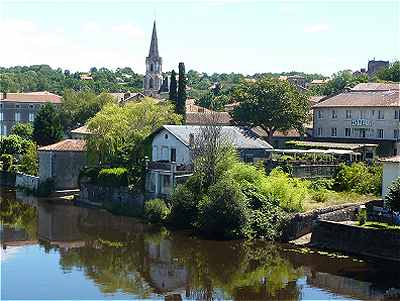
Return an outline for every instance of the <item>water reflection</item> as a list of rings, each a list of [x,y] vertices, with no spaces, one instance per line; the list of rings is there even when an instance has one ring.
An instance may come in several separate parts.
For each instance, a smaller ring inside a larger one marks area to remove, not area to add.
[[[340,259],[320,255],[300,252],[287,246],[263,242],[246,242],[240,241],[228,242],[206,241],[188,237],[183,233],[171,233],[166,230],[140,223],[131,218],[112,215],[105,211],[32,201],[16,201],[14,192],[3,193],[1,198],[2,244],[3,249],[18,246],[37,244],[42,249],[41,256],[46,256],[46,252],[56,251],[59,255],[59,268],[66,273],[75,270],[82,271],[88,281],[93,282],[104,295],[122,293],[141,298],[146,298],[173,293],[181,294],[182,298],[203,300],[222,299],[249,300],[296,300],[308,298],[315,299],[341,297],[361,299],[381,299],[389,288],[394,287],[399,288],[400,276],[398,267],[373,263],[358,262],[350,258]]]

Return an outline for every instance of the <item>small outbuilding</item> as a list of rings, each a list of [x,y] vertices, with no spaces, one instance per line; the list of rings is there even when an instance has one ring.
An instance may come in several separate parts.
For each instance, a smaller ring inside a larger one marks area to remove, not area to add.
[[[387,190],[390,185],[398,178],[400,177],[400,155],[397,156],[385,158],[381,158],[380,160],[383,164],[383,168],[382,187],[382,196],[386,195]]]
[[[59,190],[78,189],[78,179],[80,170],[86,165],[86,141],[78,139],[67,139],[53,144],[38,148],[39,158],[39,174],[40,182],[43,182],[50,178],[54,179],[55,189]]]

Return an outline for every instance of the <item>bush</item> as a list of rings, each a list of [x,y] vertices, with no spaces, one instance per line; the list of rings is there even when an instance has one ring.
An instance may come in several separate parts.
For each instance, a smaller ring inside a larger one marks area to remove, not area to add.
[[[367,221],[367,212],[366,208],[360,208],[360,209],[357,215],[357,219],[359,223],[360,226],[365,224]]]
[[[5,154],[18,154],[22,153],[23,149],[23,140],[20,136],[14,135],[9,135],[4,137],[0,137],[0,153]]]
[[[144,215],[147,220],[152,223],[161,223],[165,222],[171,211],[170,210],[164,201],[160,199],[154,199],[147,201],[144,205]]]
[[[10,154],[2,154],[0,158],[0,159],[2,162],[2,170],[5,171],[12,171],[14,157]]]
[[[244,236],[245,229],[249,222],[250,216],[245,197],[241,191],[239,185],[230,179],[222,179],[209,188],[208,196],[203,197],[200,207],[200,212],[198,224],[198,230],[204,235],[208,237],[230,239],[239,238]]]
[[[88,182],[93,184],[97,183],[98,176],[101,169],[102,168],[95,166],[97,167],[90,167],[82,169],[79,174],[79,178],[78,182],[80,183],[83,178],[88,178]]]
[[[105,186],[118,187],[124,186],[128,186],[128,172],[126,168],[118,167],[116,168],[107,168],[101,169],[98,175],[98,184]]]
[[[189,186],[187,182],[185,185],[178,185],[176,189],[172,195],[171,202],[172,205],[170,218],[169,220],[170,224],[177,228],[188,229],[194,226],[197,219],[198,213],[198,198],[200,195],[196,196],[194,192],[190,189],[190,184]],[[189,179],[188,182],[192,180],[193,179]]]
[[[321,190],[314,191],[312,194],[312,200],[319,203],[323,203],[327,201],[328,201],[328,197],[327,192],[329,192],[325,189],[319,189]]]
[[[396,212],[400,212],[400,177],[398,177],[388,188],[388,190],[384,198],[385,202],[385,206],[386,206],[392,211]]]
[[[25,173],[25,174],[34,175],[34,176],[38,175],[39,169],[38,156],[36,144],[34,142],[30,142],[32,143],[29,143],[25,152],[21,159],[19,167],[19,171]]]
[[[382,166],[376,164],[369,167],[361,162],[359,163],[354,163],[350,165],[341,164],[335,178],[335,183],[338,189],[344,191],[353,191],[361,194],[365,194],[372,193],[380,196],[381,191],[382,173]]]
[[[29,140],[31,140],[33,135],[33,126],[29,123],[16,123],[11,130],[10,134],[15,135],[17,135],[24,139]]]
[[[335,183],[334,179],[330,179],[320,178],[321,179],[316,179],[310,180],[310,183],[309,188],[315,191],[326,190],[331,190]]]

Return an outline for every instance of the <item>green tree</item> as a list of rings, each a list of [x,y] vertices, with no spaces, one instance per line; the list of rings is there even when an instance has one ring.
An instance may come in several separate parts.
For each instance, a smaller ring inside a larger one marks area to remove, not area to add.
[[[19,171],[30,175],[38,175],[39,167],[38,158],[37,147],[35,143],[34,142],[30,142],[27,146],[26,150],[21,159],[19,167]]]
[[[17,135],[24,139],[30,140],[32,139],[33,131],[33,126],[29,123],[18,123],[14,125],[14,126],[11,130],[10,134],[13,135]]]
[[[362,75],[354,76],[350,70],[346,70],[342,71],[337,72],[339,73],[334,74],[332,78],[328,82],[325,86],[324,90],[323,95],[331,95],[343,92],[345,88],[351,88],[360,83],[365,83],[369,80],[367,75]]]
[[[63,137],[63,131],[61,123],[60,115],[56,108],[51,104],[47,103],[40,109],[34,121],[33,140],[39,145],[48,145],[60,141]]]
[[[385,204],[390,210],[396,212],[400,212],[400,177],[398,177],[388,188],[388,190],[385,196],[384,195]]]
[[[377,76],[379,79],[387,81],[400,82],[400,61],[395,61],[388,67],[378,72]]]
[[[178,95],[177,94],[177,87],[176,74],[174,70],[173,69],[171,73],[170,88],[169,95],[169,99],[176,104],[177,102]]]
[[[262,78],[252,82],[247,82],[240,85],[236,91],[236,99],[241,103],[233,112],[233,117],[236,122],[252,127],[259,126],[267,132],[268,136],[268,141],[271,142],[274,131],[285,131],[293,128],[303,132],[303,125],[309,121],[309,112],[310,108],[309,104],[308,97],[300,92],[292,85],[287,82],[269,78]]]
[[[0,137],[0,153],[3,154],[20,154],[23,152],[24,140],[20,136],[16,135],[9,135],[4,137]]]
[[[186,83],[185,66],[183,62],[182,62],[180,63],[179,64],[179,70],[178,91],[176,108],[176,112],[183,115],[185,114],[186,100]]]

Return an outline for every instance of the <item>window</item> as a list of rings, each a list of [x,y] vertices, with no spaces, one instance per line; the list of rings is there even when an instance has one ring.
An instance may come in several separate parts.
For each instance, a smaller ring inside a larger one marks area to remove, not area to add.
[[[317,114],[318,119],[322,119],[323,117],[323,115],[321,111],[319,110],[318,109]]]
[[[1,130],[1,135],[2,135],[6,136],[7,134],[7,126],[5,125],[4,124],[0,130]]]
[[[346,119],[351,119],[351,110],[346,110]]]
[[[150,78],[149,83],[149,88],[152,89],[153,89],[153,84],[154,86],[153,81],[153,80],[154,79]]]
[[[29,122],[34,122],[35,114],[33,113],[29,113]]]
[[[377,137],[382,139],[383,137],[384,139],[384,130],[382,129],[378,129],[377,132]]]
[[[153,72],[154,71],[154,67],[153,62],[150,66],[150,71]]]
[[[345,128],[345,135],[346,137],[350,137],[351,135],[351,129],[349,128]]]
[[[332,119],[337,119],[337,114],[335,110],[332,110]]]
[[[31,104],[30,106],[29,104],[29,108],[33,109],[34,106]]]
[[[378,119],[382,119],[380,120],[384,119],[384,111],[380,110],[378,110]]]
[[[168,134],[165,134],[165,139],[168,139]]]
[[[322,136],[323,130],[322,132],[322,128],[317,128],[317,136]]]
[[[15,115],[15,120],[16,122],[20,122],[20,118],[21,120],[20,116],[20,112],[16,112]]]
[[[3,117],[3,112],[0,112],[0,121],[3,121],[4,115]]]
[[[20,105],[18,104],[15,105],[16,108],[20,108]]]
[[[360,111],[360,117],[361,119],[365,118],[366,114],[365,111]]]
[[[337,137],[337,128],[331,128],[331,136],[335,137],[336,135]]]
[[[172,162],[176,162],[176,150],[175,148],[171,148],[171,152],[170,161]]]
[[[399,138],[399,129],[394,129],[394,138],[397,139]]]
[[[400,110],[395,110],[395,114],[394,119],[400,119]]]

